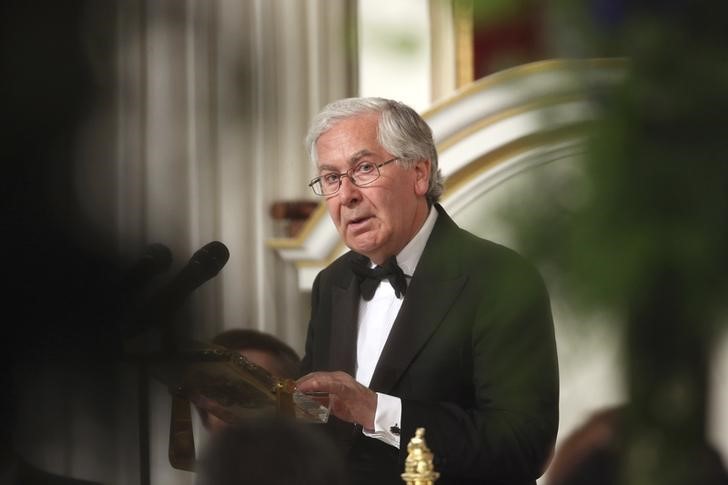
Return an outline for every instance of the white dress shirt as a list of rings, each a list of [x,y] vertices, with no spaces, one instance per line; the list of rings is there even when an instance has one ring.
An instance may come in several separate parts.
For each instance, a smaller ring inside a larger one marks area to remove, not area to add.
[[[365,386],[369,385],[381,353],[403,301],[403,297],[397,298],[389,281],[385,279],[379,284],[370,302],[360,298],[358,321],[357,356],[355,379]],[[401,418],[401,402],[399,398],[381,393],[377,393],[378,397],[375,417],[374,430],[363,430],[364,434],[399,448],[400,444],[399,430]],[[423,225],[413,239],[396,256],[397,262],[405,274],[409,284],[431,233],[438,215],[437,211],[431,208]]]

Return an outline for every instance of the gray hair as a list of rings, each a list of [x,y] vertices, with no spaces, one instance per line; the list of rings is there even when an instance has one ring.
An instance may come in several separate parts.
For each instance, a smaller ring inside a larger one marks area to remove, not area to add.
[[[317,140],[337,123],[343,120],[367,114],[379,114],[377,135],[378,141],[382,147],[398,159],[397,163],[405,167],[412,167],[417,160],[429,160],[431,164],[428,192],[426,196],[430,204],[437,202],[443,190],[443,178],[438,167],[438,156],[430,128],[421,116],[414,110],[405,104],[389,99],[371,97],[367,98],[347,98],[335,101],[325,106],[321,112],[313,118],[305,142],[306,148],[312,161],[318,163],[316,147]]]

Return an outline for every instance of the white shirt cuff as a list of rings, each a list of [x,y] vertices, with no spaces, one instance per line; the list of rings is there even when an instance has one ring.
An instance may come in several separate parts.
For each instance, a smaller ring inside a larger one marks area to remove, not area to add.
[[[374,423],[374,431],[362,430],[364,435],[374,438],[399,449],[400,445],[401,409],[401,399],[396,397],[380,393],[377,393],[377,404]]]

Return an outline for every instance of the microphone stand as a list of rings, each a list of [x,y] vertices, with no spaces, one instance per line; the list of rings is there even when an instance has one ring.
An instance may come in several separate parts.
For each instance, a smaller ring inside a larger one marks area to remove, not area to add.
[[[139,454],[140,485],[150,485],[150,448],[149,444],[150,440],[149,433],[149,375],[148,364],[143,358],[137,369],[138,430]]]
[[[135,360],[136,368],[137,423],[139,450],[140,485],[150,485],[149,410],[149,389],[148,384],[149,376],[148,363],[144,357]],[[141,258],[137,263],[128,270],[123,281],[124,293],[127,297],[127,305],[133,305],[133,294],[142,291],[143,287],[148,284],[153,277],[168,270],[172,263],[172,254],[169,248],[162,244],[154,243],[147,246]],[[133,319],[126,324],[130,326],[136,323]]]
[[[151,485],[151,470],[150,455],[151,451],[150,440],[150,380],[151,374],[150,367],[155,364],[172,362],[177,352],[173,329],[173,320],[171,316],[162,323],[160,343],[161,341],[161,350],[155,351],[139,351],[127,354],[128,359],[136,366],[136,379],[138,423],[137,427],[138,437],[138,451],[140,478],[140,485]]]
[[[150,313],[140,316],[141,320],[132,320],[129,327],[130,336],[154,327],[160,329],[160,343],[161,351],[156,354],[142,351],[137,360],[137,389],[140,485],[150,485],[150,441],[149,390],[150,362],[172,362],[177,352],[177,346],[175,341],[174,316],[176,312],[192,291],[208,280],[217,275],[229,258],[229,251],[222,242],[214,241],[207,244],[193,254],[192,258],[178,274],[151,301]]]
[[[150,485],[151,481],[150,444],[150,375],[151,377],[150,366],[156,363],[165,363],[172,362],[177,352],[177,346],[175,340],[173,321],[173,315],[169,315],[160,322],[161,332],[160,341],[161,351],[142,352],[132,357],[137,365],[137,394],[138,428],[140,485]]]

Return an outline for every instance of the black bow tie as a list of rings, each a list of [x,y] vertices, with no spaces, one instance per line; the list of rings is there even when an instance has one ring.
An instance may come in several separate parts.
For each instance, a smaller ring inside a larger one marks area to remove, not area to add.
[[[359,279],[359,284],[362,297],[367,301],[371,300],[381,280],[388,279],[395,291],[396,296],[399,298],[405,294],[407,286],[407,281],[406,276],[403,271],[398,265],[394,255],[383,265],[370,268],[368,258],[364,257],[355,258],[352,262],[352,269]]]

